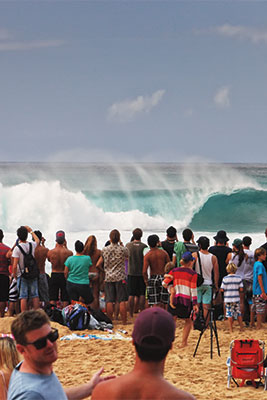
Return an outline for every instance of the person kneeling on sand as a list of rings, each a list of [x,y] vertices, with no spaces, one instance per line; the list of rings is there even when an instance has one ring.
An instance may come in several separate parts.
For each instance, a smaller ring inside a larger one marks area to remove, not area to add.
[[[94,375],[89,382],[75,387],[63,389],[57,377],[53,371],[53,364],[58,358],[57,348],[58,330],[51,327],[49,319],[46,313],[42,310],[30,310],[22,313],[12,322],[11,329],[17,344],[17,350],[22,354],[24,361],[16,366],[12,373],[8,391],[8,400],[13,400],[17,399],[24,400],[34,399],[51,400],[55,399],[58,400],[77,400],[86,398],[91,395],[93,388],[100,382],[114,377],[101,377],[103,367]]]
[[[178,389],[166,381],[163,375],[166,358],[168,353],[172,346],[175,336],[175,324],[171,315],[163,309],[158,307],[152,307],[141,312],[136,319],[132,335],[136,355],[134,369],[127,374],[110,381],[99,384],[93,391],[92,396],[92,400],[107,399],[111,400],[144,399],[142,400],[151,399],[155,400],[160,399],[173,399],[194,400],[195,398],[190,394],[184,391]]]

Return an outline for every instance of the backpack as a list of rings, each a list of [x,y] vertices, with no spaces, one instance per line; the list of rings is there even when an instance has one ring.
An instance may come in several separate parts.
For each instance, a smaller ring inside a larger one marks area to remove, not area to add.
[[[32,280],[38,277],[39,275],[39,271],[36,260],[32,254],[32,245],[33,244],[29,243],[29,253],[26,253],[20,245],[18,243],[17,245],[24,257],[24,269],[23,273],[21,270],[21,276],[26,279],[28,280]],[[21,269],[19,265],[20,271]]]
[[[90,315],[87,309],[81,305],[76,303],[76,304],[72,305],[72,304],[64,308],[63,307],[62,314],[65,325],[70,329],[73,330],[81,330],[88,329],[89,324],[90,320]]]

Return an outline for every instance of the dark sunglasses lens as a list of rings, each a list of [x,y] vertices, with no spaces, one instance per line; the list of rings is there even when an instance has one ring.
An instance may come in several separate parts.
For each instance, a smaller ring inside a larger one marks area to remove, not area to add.
[[[50,342],[55,342],[58,338],[59,337],[58,330],[55,330],[51,332],[47,337],[48,338]]]
[[[58,330],[55,330],[51,332],[44,338],[42,338],[38,340],[33,343],[37,350],[44,348],[47,344],[47,340],[48,340],[53,343],[54,342],[58,339]]]
[[[40,339],[34,342],[33,344],[38,350],[43,348],[45,347],[47,342],[47,338],[46,337],[41,339]]]

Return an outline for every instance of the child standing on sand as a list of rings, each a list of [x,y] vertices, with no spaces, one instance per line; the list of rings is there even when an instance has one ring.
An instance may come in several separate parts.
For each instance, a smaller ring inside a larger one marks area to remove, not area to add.
[[[266,260],[266,250],[262,247],[255,250],[255,254],[254,255],[255,261],[253,269],[253,302],[251,310],[251,326],[254,326],[254,316],[256,311],[257,319],[257,329],[260,329],[262,326],[262,320],[265,312],[265,308],[267,297],[267,276],[265,268],[262,262]]]
[[[240,294],[243,290],[243,284],[241,276],[236,275],[237,267],[234,263],[229,263],[226,268],[228,275],[223,278],[221,286],[220,291],[224,293],[224,300],[226,311],[226,316],[228,320],[230,332],[233,332],[233,326],[234,318],[237,318],[241,332],[243,329],[243,325],[240,307]]]

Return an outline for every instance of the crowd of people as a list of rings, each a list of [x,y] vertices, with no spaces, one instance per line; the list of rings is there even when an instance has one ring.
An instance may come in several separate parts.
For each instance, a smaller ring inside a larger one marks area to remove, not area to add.
[[[209,237],[201,236],[195,241],[193,231],[187,227],[182,233],[182,240],[178,240],[176,229],[171,225],[166,231],[166,239],[162,240],[155,234],[149,236],[146,244],[141,241],[143,232],[139,227],[133,230],[131,240],[124,246],[121,240],[119,231],[115,229],[110,232],[109,239],[102,250],[98,249],[96,236],[90,235],[84,243],[78,240],[74,244],[75,254],[68,248],[64,230],[56,232],[56,246],[49,250],[45,245],[45,239],[39,230],[34,231],[28,226],[20,226],[17,231],[17,239],[12,249],[3,243],[4,233],[0,228],[0,316],[17,314],[31,308],[36,309],[51,304],[65,306],[72,301],[81,301],[92,309],[97,309],[101,306],[99,301],[101,294],[105,294],[105,308],[108,316],[112,319],[120,316],[123,323],[127,324],[127,315],[133,317],[134,313],[141,311],[149,306],[159,306],[165,308],[175,317],[183,318],[190,317],[192,309],[201,306],[204,318],[207,317],[209,307],[214,297],[221,318],[229,318],[231,331],[234,319],[238,319],[241,329],[244,323],[253,326],[256,315],[258,329],[265,318],[265,306],[267,287],[265,272],[267,266],[264,253],[267,247],[266,242],[254,254],[250,248],[253,239],[247,236],[242,239],[236,238],[230,247],[226,231],[220,230],[214,237],[214,245],[210,246]],[[28,262],[33,263],[36,273],[28,274]],[[46,274],[46,262],[51,262],[51,275]],[[202,281],[199,286],[195,273],[202,276]],[[32,235],[32,240],[28,241],[28,234]],[[27,258],[31,254],[32,260]],[[239,303],[234,306],[230,303]]]
[[[191,229],[187,228],[182,231],[182,240],[178,240],[176,229],[171,225],[166,231],[166,239],[161,241],[156,233],[147,237],[147,245],[141,241],[143,232],[139,227],[133,230],[131,240],[124,246],[121,240],[119,231],[115,229],[110,232],[108,241],[102,250],[98,249],[96,236],[90,235],[84,244],[79,239],[75,243],[75,255],[68,249],[65,232],[61,230],[56,233],[56,247],[49,250],[45,245],[45,239],[39,230],[34,231],[28,226],[20,226],[17,231],[17,239],[12,249],[3,243],[4,233],[0,228],[0,316],[19,314],[18,318],[26,318],[29,312],[37,313],[34,318],[41,321],[38,326],[30,324],[23,335],[23,339],[16,334],[16,329],[12,327],[19,351],[24,357],[28,353],[27,344],[33,345],[38,350],[46,347],[51,344],[51,356],[50,367],[57,357],[54,344],[58,336],[51,328],[48,321],[38,309],[49,305],[66,306],[72,301],[81,301],[90,309],[99,309],[101,293],[105,294],[105,311],[110,319],[120,318],[123,324],[127,324],[127,317],[139,312],[139,331],[146,318],[172,319],[181,318],[185,321],[180,347],[185,347],[192,327],[192,314],[201,311],[207,325],[209,316],[208,311],[212,303],[217,307],[218,319],[227,319],[231,330],[236,318],[242,331],[244,325],[254,327],[260,328],[266,317],[267,286],[266,261],[267,242],[253,253],[250,249],[252,239],[246,235],[243,239],[236,238],[230,248],[227,233],[221,229],[214,237],[214,245],[210,246],[209,237],[201,236],[195,241],[194,235]],[[134,329],[133,336],[136,352],[137,372],[141,361],[150,361],[152,334],[148,335],[150,342],[143,341],[144,337],[139,340]],[[90,393],[95,386],[94,382],[99,383],[102,370],[85,389],[78,389],[78,393]],[[9,379],[8,366],[0,371],[7,389]],[[112,384],[108,382],[106,387],[113,387],[115,400],[120,392],[119,382]],[[174,336],[161,359],[154,362],[163,364],[172,343]],[[126,384],[136,377],[136,371],[121,380]],[[21,373],[26,372],[33,364],[23,361]],[[47,261],[51,263],[51,276],[47,274],[45,269]],[[155,337],[165,344],[165,339],[154,333]],[[160,347],[160,342],[153,343],[152,349]],[[143,343],[149,350],[142,350]],[[28,241],[28,234],[32,235],[32,240]],[[20,374],[16,373],[14,380],[19,378]],[[100,398],[96,390],[94,398]],[[33,334],[37,330],[37,336]]]

